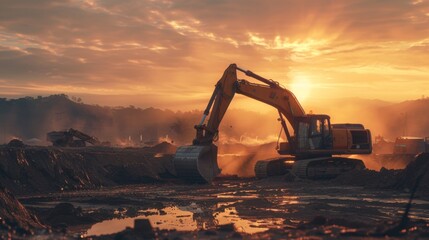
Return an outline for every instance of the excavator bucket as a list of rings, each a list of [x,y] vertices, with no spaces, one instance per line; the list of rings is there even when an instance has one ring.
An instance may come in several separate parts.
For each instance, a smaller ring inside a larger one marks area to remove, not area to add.
[[[210,183],[220,172],[217,162],[217,146],[212,144],[210,145],[200,145],[182,146],[177,149],[175,157],[173,160],[173,164],[178,177],[188,181],[195,182],[206,182]]]

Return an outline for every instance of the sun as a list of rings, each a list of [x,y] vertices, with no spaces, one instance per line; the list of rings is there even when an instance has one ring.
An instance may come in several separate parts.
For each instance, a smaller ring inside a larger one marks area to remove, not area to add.
[[[311,82],[308,77],[300,75],[299,75],[292,78],[292,82],[290,85],[290,91],[297,97],[298,101],[305,101],[308,99],[311,92],[312,85]]]

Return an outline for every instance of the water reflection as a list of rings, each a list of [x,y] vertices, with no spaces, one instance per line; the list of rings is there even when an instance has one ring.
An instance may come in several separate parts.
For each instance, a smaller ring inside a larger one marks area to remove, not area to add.
[[[239,216],[237,211],[235,207],[229,207],[224,209],[224,211],[220,212],[214,213],[215,222],[218,225],[222,225],[226,224],[233,223],[236,231],[251,234],[267,231],[271,227],[278,225],[283,223],[282,219],[270,219],[256,220],[258,219],[250,220],[244,219]]]
[[[150,209],[139,211],[141,215],[137,217],[133,217],[118,219],[106,220],[93,225],[84,235],[89,236],[111,234],[119,232],[124,230],[128,227],[133,227],[135,219],[149,219],[153,227],[164,230],[192,231],[205,229],[207,225],[207,219],[202,218],[201,215],[211,216],[214,225],[234,224],[236,231],[250,234],[262,232],[274,227],[281,225],[283,221],[280,218],[276,219],[252,219],[250,220],[240,217],[235,207],[231,207],[235,202],[228,202],[221,204],[215,204],[217,210],[211,214],[203,211],[199,205],[192,203],[187,206],[173,206],[160,209]]]
[[[108,220],[95,224],[87,231],[86,236],[110,234],[125,230],[128,227],[133,227],[135,219],[149,219],[153,227],[166,230],[192,231],[197,230],[197,223],[193,217],[194,212],[183,210],[175,206],[167,207],[160,210],[154,209],[150,209],[143,211],[141,211],[142,215],[138,217]]]

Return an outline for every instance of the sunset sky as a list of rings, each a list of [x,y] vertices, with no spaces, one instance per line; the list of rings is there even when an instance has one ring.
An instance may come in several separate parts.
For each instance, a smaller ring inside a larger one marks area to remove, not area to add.
[[[429,94],[429,0],[346,0],[342,1],[326,0],[271,0],[267,1],[245,0],[99,0],[0,0],[0,96],[10,98],[28,95],[32,96],[65,93],[71,96],[82,97],[83,101],[103,105],[135,105],[141,107],[150,106],[178,110],[200,109],[204,107],[216,82],[230,63],[236,63],[261,75],[276,80],[293,91],[302,102],[320,98],[333,98],[356,97],[397,102],[409,99],[416,99]]]

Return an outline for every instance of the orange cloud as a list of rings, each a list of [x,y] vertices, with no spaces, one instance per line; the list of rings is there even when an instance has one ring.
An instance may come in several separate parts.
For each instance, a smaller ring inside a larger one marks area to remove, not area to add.
[[[308,95],[304,98],[354,97],[377,98],[392,101],[416,98],[429,93],[427,82],[429,74],[429,2],[424,0],[367,1],[360,0],[340,1],[313,0],[295,1],[274,0],[270,1],[243,0],[233,1],[183,0],[143,1],[114,0],[106,1],[88,0],[84,1],[70,0],[65,1],[41,0],[1,1],[0,15],[0,95],[10,96],[51,94],[61,92],[84,96],[92,102],[113,104],[105,99],[117,99],[121,104],[128,103],[138,105],[178,109],[203,108],[213,86],[229,63],[235,62],[264,76],[275,79],[287,87],[298,89],[307,86],[311,90],[294,90]]]

